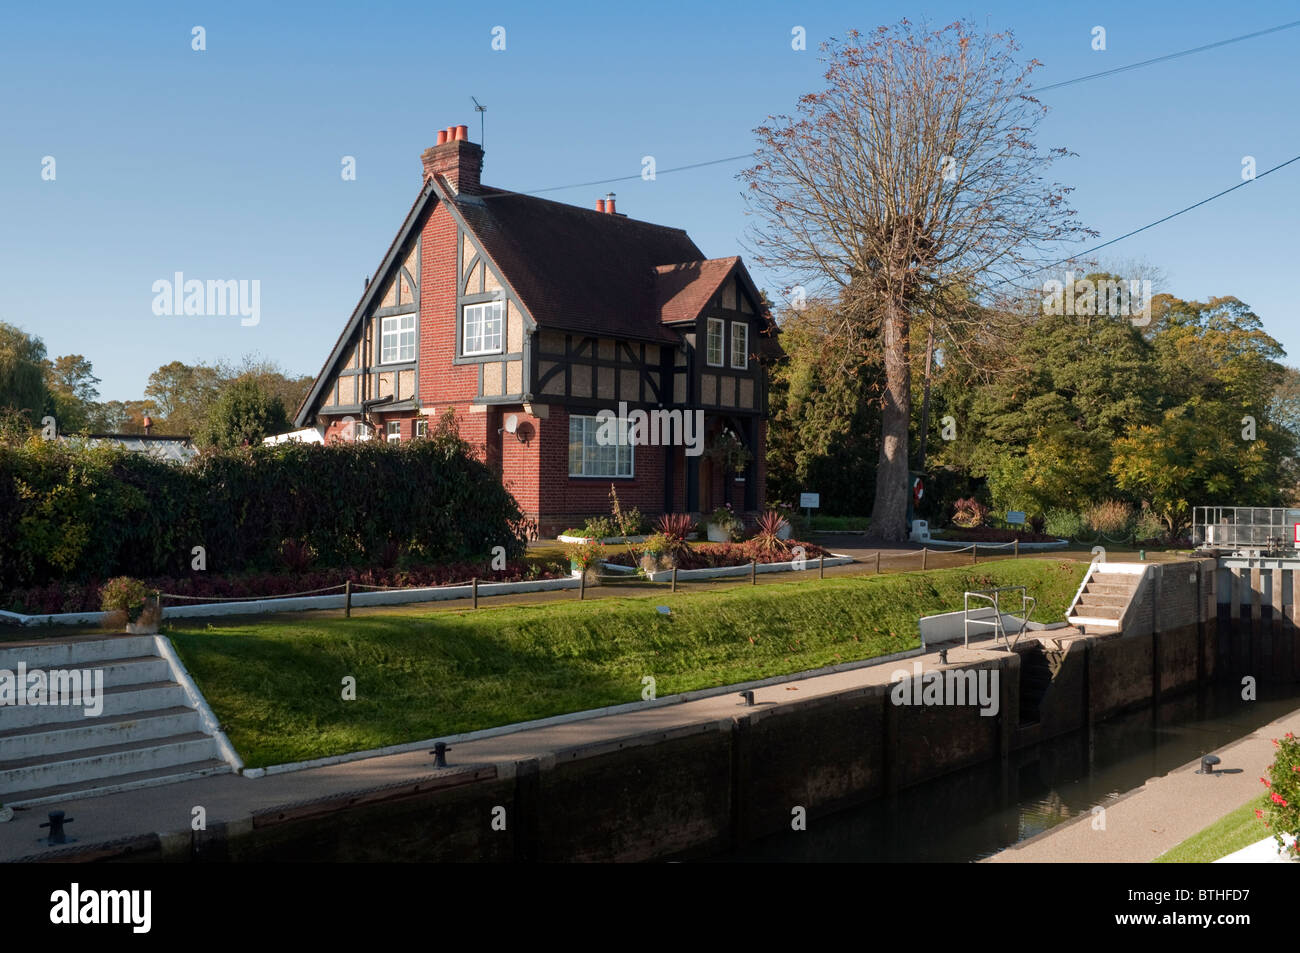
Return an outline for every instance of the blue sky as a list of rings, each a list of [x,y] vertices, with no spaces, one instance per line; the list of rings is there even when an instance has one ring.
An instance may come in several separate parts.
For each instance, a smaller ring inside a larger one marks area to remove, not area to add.
[[[138,399],[150,372],[163,363],[262,355],[294,372],[315,374],[421,184],[419,155],[447,125],[463,123],[480,139],[470,95],[487,105],[485,183],[523,191],[639,173],[642,155],[653,154],[660,170],[749,152],[753,127],[820,84],[816,44],[851,27],[866,30],[905,16],[939,24],[964,16],[1014,31],[1025,56],[1042,60],[1041,86],[1299,19],[1297,3],[1224,4],[1195,1],[1142,4],[1099,2],[1065,8],[1039,3],[661,3],[636,5],[497,3],[129,4],[7,5],[0,14],[0,319],[41,335],[51,355],[81,352],[94,363],[103,399]],[[1109,239],[1241,181],[1241,157],[1253,154],[1261,171],[1300,152],[1298,28],[1043,95],[1052,108],[1039,141],[1079,153],[1056,168],[1083,220]],[[1293,289],[1299,163],[1122,244],[1111,252],[1162,268],[1169,290],[1187,299],[1232,293],[1249,303],[1299,364],[1300,340]],[[742,253],[747,220],[735,163],[546,195],[584,206],[612,188],[624,213],[686,229],[709,257]],[[244,328],[236,317],[155,317],[151,285],[179,271],[190,277],[261,281],[261,323]],[[809,50],[791,50],[791,29],[806,28]],[[344,155],[356,157],[356,181],[340,177]],[[1090,48],[1095,25],[1107,30],[1107,50]],[[195,25],[206,30],[206,51],[190,49]],[[55,157],[56,179],[41,179],[43,157]],[[506,50],[491,49],[495,26],[505,27]],[[775,289],[776,278],[755,270],[759,285]]]

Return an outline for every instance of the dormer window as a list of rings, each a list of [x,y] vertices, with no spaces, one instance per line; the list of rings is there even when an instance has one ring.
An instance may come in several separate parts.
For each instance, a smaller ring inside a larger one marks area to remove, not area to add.
[[[496,301],[482,304],[465,305],[462,341],[462,353],[467,356],[500,353],[502,349],[504,314],[503,302]]]

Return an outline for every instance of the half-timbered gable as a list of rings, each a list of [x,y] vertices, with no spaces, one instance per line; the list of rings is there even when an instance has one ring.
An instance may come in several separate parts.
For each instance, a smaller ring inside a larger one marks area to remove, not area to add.
[[[760,349],[774,340],[774,327],[740,258],[706,259],[684,231],[636,220],[615,211],[613,195],[592,210],[480,185],[482,151],[460,126],[439,133],[439,143],[424,154],[422,190],[297,415],[297,426],[316,426],[327,439],[411,439],[427,433],[431,416],[454,410],[463,435],[476,445],[545,533],[607,510],[608,485],[615,482],[625,503],[647,512],[700,511],[727,502],[752,512],[762,501],[768,384]],[[639,411],[668,414],[702,413],[706,440],[728,430],[750,448],[753,458],[744,471],[724,473],[694,446],[655,443],[614,448],[594,443],[598,414]]]

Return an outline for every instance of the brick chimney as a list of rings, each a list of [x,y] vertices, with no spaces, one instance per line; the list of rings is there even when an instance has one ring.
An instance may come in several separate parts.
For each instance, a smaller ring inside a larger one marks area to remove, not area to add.
[[[467,125],[457,125],[438,132],[437,145],[424,151],[421,157],[425,177],[438,174],[448,181],[456,193],[474,193],[479,190],[483,155],[481,146],[468,141]]]

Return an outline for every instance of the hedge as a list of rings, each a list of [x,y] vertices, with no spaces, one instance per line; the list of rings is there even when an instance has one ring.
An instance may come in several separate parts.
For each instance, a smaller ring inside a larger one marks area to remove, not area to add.
[[[32,440],[18,446],[0,447],[0,589],[9,589],[61,580],[101,579],[116,575],[173,576],[190,574],[195,546],[204,547],[208,572],[270,570],[284,566],[284,543],[309,551],[318,566],[390,565],[395,553],[433,563],[482,558],[499,545],[512,560],[523,554],[527,529],[518,505],[491,469],[470,454],[467,444],[451,436],[398,443],[372,442],[324,446],[293,443],[206,453],[183,467],[113,447],[87,448],[56,441]]]

